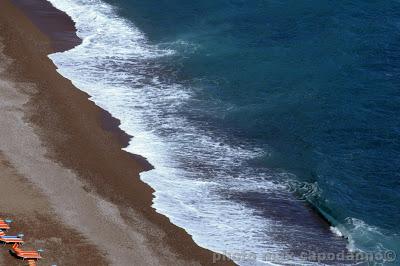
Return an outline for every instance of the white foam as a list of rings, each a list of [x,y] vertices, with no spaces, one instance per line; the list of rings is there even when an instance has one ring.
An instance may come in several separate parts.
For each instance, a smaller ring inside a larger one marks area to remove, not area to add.
[[[363,252],[368,253],[385,252],[390,251],[399,252],[399,248],[397,244],[399,241],[399,236],[386,232],[382,229],[372,225],[368,224],[362,220],[352,217],[346,217],[344,224],[339,224],[334,228],[334,232],[341,236],[348,238],[348,243],[347,247],[349,251],[354,252]]]
[[[332,226],[330,228],[331,232],[340,237],[344,237],[343,236],[342,232],[336,227]]]
[[[156,169],[141,174],[141,178],[155,189],[154,207],[159,212],[170,218],[173,223],[187,230],[199,245],[215,251],[231,253],[239,252],[270,253],[282,253],[286,247],[273,241],[270,236],[271,225],[276,223],[259,216],[255,211],[242,204],[226,198],[223,193],[239,191],[264,192],[269,189],[275,189],[276,185],[268,181],[268,176],[253,173],[241,163],[260,154],[260,150],[231,146],[222,136],[216,136],[201,127],[188,121],[177,113],[184,103],[191,99],[192,91],[177,83],[163,82],[163,71],[159,69],[156,59],[173,55],[174,51],[148,44],[144,35],[130,22],[117,16],[113,7],[98,0],[49,0],[54,6],[70,15],[76,23],[78,34],[84,41],[81,45],[69,51],[50,55],[61,74],[69,79],[80,89],[91,95],[91,100],[121,120],[121,128],[134,137],[126,150],[146,157]],[[236,261],[242,265],[265,265],[263,261]],[[305,264],[293,260],[291,264]]]

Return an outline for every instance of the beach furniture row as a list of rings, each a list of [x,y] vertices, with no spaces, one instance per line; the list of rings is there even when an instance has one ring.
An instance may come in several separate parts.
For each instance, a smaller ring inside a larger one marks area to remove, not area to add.
[[[6,231],[10,229],[10,223],[13,221],[9,220],[4,220],[0,218],[0,242],[4,244],[4,245],[8,244],[12,244],[12,248],[10,249],[10,253],[16,257],[20,259],[25,260],[27,261],[29,266],[34,266],[36,265],[36,261],[42,258],[40,252],[40,250],[36,251],[24,250],[21,247],[24,242],[23,238],[24,234],[12,235],[6,235]]]

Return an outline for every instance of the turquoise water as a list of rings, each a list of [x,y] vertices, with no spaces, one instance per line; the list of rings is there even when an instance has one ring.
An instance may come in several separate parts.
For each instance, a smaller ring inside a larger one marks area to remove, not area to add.
[[[146,156],[157,170],[143,177],[156,189],[156,208],[195,236],[195,240],[204,246],[219,250],[223,249],[212,236],[202,235],[200,228],[220,228],[214,232],[226,230],[227,239],[234,238],[238,228],[258,228],[247,248],[266,247],[272,241],[295,250],[303,250],[301,243],[311,241],[310,245],[325,247],[334,246],[333,250],[342,250],[346,244],[349,249],[370,252],[393,250],[400,253],[400,2],[392,0],[383,1],[247,0],[205,0],[201,1],[167,0],[128,1],[108,0],[115,10],[106,15],[114,19],[125,18],[130,26],[144,35],[134,42],[118,43],[116,35],[131,41],[131,31],[117,27],[101,33],[110,39],[109,49],[117,49],[113,54],[101,56],[102,65],[90,69],[99,74],[102,67],[108,70],[100,75],[112,75],[112,93],[108,94],[103,83],[100,90],[88,91],[100,104],[122,120],[124,129],[136,137],[133,151]],[[225,217],[232,217],[231,232],[226,220],[213,227],[205,222],[216,219],[220,206],[242,206],[241,212],[229,213]],[[142,131],[159,140],[155,149],[166,151],[156,155],[146,145],[140,145]],[[348,239],[344,241],[330,233],[323,220],[312,213],[319,213]],[[181,178],[172,185],[163,179],[172,176]],[[81,36],[91,36],[81,22]],[[93,38],[88,38],[87,47],[96,48]],[[164,54],[158,57],[144,49],[151,49]],[[83,54],[78,48],[68,58]],[[201,197],[206,199],[208,206],[203,208]],[[225,243],[230,248],[242,242]],[[234,217],[243,211],[244,218]],[[243,221],[236,229],[234,222]],[[97,14],[93,20],[103,19]],[[74,81],[74,75],[65,70]],[[205,183],[208,189],[200,190]]]

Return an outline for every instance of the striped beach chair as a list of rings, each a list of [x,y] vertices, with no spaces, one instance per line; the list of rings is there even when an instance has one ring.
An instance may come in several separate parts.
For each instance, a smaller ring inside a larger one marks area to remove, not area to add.
[[[0,218],[0,229],[3,230],[8,230],[10,229],[9,222],[5,221],[4,220]]]
[[[1,242],[5,244],[12,244],[17,243],[22,244],[24,242],[22,238],[22,235],[18,236],[7,236],[4,231],[0,230],[0,242]]]
[[[23,259],[23,260],[27,259],[28,260],[37,260],[42,258],[39,252],[37,251],[25,251],[20,248],[20,244],[18,243],[14,243],[12,247],[11,252],[16,256]]]

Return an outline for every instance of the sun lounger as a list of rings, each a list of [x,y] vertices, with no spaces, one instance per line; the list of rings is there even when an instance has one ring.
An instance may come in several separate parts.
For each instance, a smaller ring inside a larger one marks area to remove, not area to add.
[[[21,244],[24,242],[22,238],[24,236],[21,234],[17,236],[7,236],[4,231],[0,230],[0,242],[3,242],[5,244],[22,243]]]
[[[19,243],[15,243],[12,247],[11,252],[16,256],[23,259],[28,259],[35,260],[40,259],[42,258],[39,252],[37,251],[25,251],[20,248],[20,244]]]
[[[0,222],[0,229],[3,230],[9,230],[10,228],[9,224],[4,222]]]
[[[10,224],[11,220],[5,220],[4,222],[4,220],[0,218],[0,229],[2,230],[6,230],[10,229],[9,222]]]
[[[3,242],[5,244],[9,244],[20,243],[20,244],[24,243],[24,240],[21,238],[17,236],[0,236],[0,242]]]

